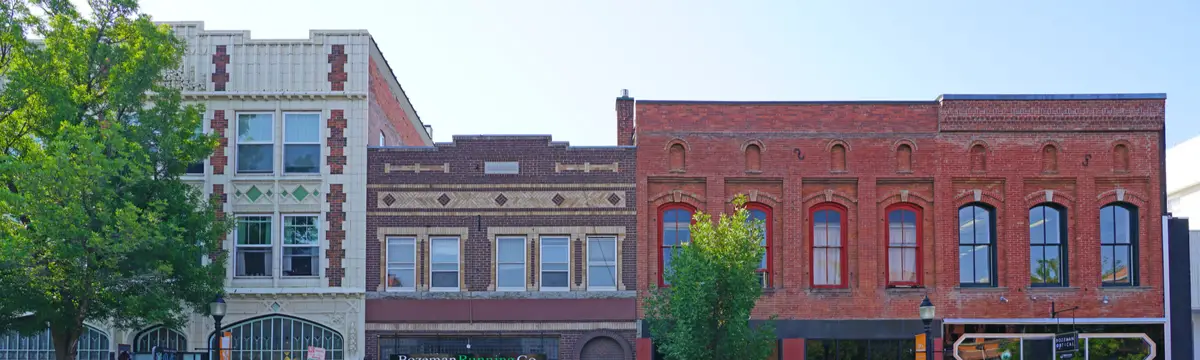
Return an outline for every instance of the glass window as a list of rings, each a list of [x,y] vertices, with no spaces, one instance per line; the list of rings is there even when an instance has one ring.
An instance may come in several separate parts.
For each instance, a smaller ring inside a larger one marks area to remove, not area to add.
[[[156,350],[173,350],[183,352],[189,351],[185,337],[181,332],[162,326],[158,326],[142,332],[137,337],[134,343],[134,353],[152,353]]]
[[[18,333],[12,331],[0,333],[0,359],[43,360],[55,360],[55,352],[50,329],[30,336],[22,336]],[[110,360],[109,336],[90,326],[85,325],[86,329],[79,339],[76,346],[77,360]]]
[[[321,144],[320,116],[316,113],[284,113],[284,173],[320,173]]]
[[[415,264],[416,260],[415,239],[411,237],[388,237],[387,242],[387,286],[388,290],[412,291],[415,290]]]
[[[918,286],[920,282],[921,259],[920,254],[920,232],[918,228],[920,209],[910,204],[899,204],[891,208],[887,213],[887,226],[886,230],[887,244],[887,254],[888,284],[892,286]]]
[[[404,356],[410,359],[419,358],[446,358],[459,359],[458,354],[470,353],[472,359],[488,359],[515,358],[519,355],[538,355],[536,359],[553,360],[560,359],[559,337],[538,337],[534,335],[488,336],[448,336],[444,334],[439,336],[407,336],[381,335],[378,340],[379,359],[400,359]],[[601,356],[596,358],[614,358],[610,356]],[[466,350],[470,343],[470,351]],[[613,343],[619,350],[620,346]],[[618,353],[615,358],[621,358]]]
[[[843,239],[845,235],[845,218],[843,209],[837,206],[827,204],[815,206],[812,215],[813,262],[813,287],[844,287],[845,268],[844,264],[846,257]]]
[[[196,162],[189,164],[186,169],[186,174],[203,174],[205,171],[205,164],[204,160],[200,160]],[[196,134],[200,136],[204,136],[203,125],[202,123],[200,127],[196,129]]]
[[[525,241],[525,237],[499,237],[497,240],[497,290],[502,291],[526,291]]]
[[[319,248],[318,233],[318,215],[284,215],[283,220],[283,236],[282,250],[283,256],[283,276],[319,276],[318,270]]]
[[[747,221],[752,222],[757,229],[759,237],[760,246],[764,247],[764,252],[760,260],[758,268],[760,282],[763,287],[769,287],[771,266],[769,262],[770,256],[770,231],[767,225],[769,217],[769,208],[758,204],[750,204]]]
[[[565,237],[542,237],[540,254],[541,258],[541,290],[546,291],[563,291],[569,289],[569,238]]]
[[[430,239],[431,253],[431,290],[436,291],[459,291],[460,254],[459,239],[456,237],[436,237]]]
[[[588,237],[588,244],[587,254],[588,258],[587,269],[588,283],[588,290],[595,291],[616,291],[617,265],[616,259],[617,255],[616,237]]]
[[[805,343],[805,360],[890,360],[913,359],[915,355],[915,339],[890,339],[868,340],[844,339],[837,340],[827,339],[807,339]]]
[[[1103,207],[1100,212],[1101,234],[1101,274],[1103,286],[1136,286],[1137,237],[1138,233],[1137,222],[1137,208],[1127,204],[1114,204]]]
[[[659,275],[660,285],[664,286],[670,284],[665,280],[665,276],[670,270],[671,258],[677,247],[686,244],[690,241],[690,226],[693,215],[691,209],[680,205],[668,205],[662,212],[660,217],[661,239],[661,260],[659,264]]]
[[[238,216],[237,221],[237,226],[235,238],[236,264],[235,268],[237,276],[251,276],[264,277],[273,275],[272,256],[272,216]]]
[[[485,162],[485,170],[484,168],[486,174],[519,174],[519,162]]]
[[[996,279],[994,275],[995,265],[995,244],[993,239],[995,235],[994,215],[990,207],[982,204],[975,204],[962,207],[959,211],[959,260],[960,286],[996,286]]]
[[[1065,210],[1053,205],[1040,205],[1030,209],[1029,217],[1030,239],[1030,277],[1032,286],[1068,286],[1066,246],[1067,232],[1065,224]]]
[[[344,341],[341,334],[327,327],[302,319],[280,315],[273,315],[243,320],[224,329],[231,333],[230,360],[264,360],[303,359],[309,346],[325,348],[325,360],[345,360]],[[209,333],[208,344],[215,343],[215,334]]]
[[[237,129],[238,133],[237,142],[237,169],[239,173],[269,173],[273,171],[274,125],[272,113],[253,113],[251,114],[238,114],[238,120]]]

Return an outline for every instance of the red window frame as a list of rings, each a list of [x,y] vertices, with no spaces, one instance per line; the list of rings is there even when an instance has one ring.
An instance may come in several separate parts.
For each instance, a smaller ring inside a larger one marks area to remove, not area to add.
[[[659,207],[658,211],[657,226],[658,230],[656,238],[659,244],[657,253],[658,285],[661,287],[667,287],[664,281],[664,265],[663,250],[671,247],[664,244],[664,216],[667,211],[674,210],[686,210],[689,214],[689,224],[695,224],[694,216],[696,212],[695,207],[685,203],[669,203]],[[690,231],[689,233],[689,243],[690,241]]]
[[[832,288],[839,289],[848,287],[848,243],[847,208],[839,204],[833,203],[823,203],[811,207],[809,211],[809,224],[808,228],[810,256],[810,286],[814,288]],[[815,243],[815,213],[819,211],[834,211],[839,213],[840,229],[839,262],[840,280],[839,284],[825,285],[817,285],[815,281],[815,252],[816,248]]]
[[[771,275],[773,272],[772,249],[773,215],[771,207],[761,203],[747,203],[745,206],[747,211],[756,210],[764,212],[765,244],[766,267],[757,271],[764,273],[765,281],[764,287],[770,288],[772,286]]]
[[[923,283],[922,279],[923,269],[922,241],[923,237],[923,209],[914,204],[906,203],[899,203],[890,206],[885,209],[884,220],[884,240],[885,255],[884,253],[887,284],[889,286],[921,286]],[[892,247],[890,241],[890,216],[893,211],[900,211],[903,210],[912,211],[915,216],[915,225],[916,246],[915,269],[916,273],[915,280],[911,282],[899,281],[891,281],[890,254]]]

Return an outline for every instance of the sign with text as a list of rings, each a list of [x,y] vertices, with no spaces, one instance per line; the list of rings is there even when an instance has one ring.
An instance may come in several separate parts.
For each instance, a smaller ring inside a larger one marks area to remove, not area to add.
[[[1078,332],[1070,332],[1066,333],[1056,334],[1054,338],[1054,349],[1056,354],[1058,354],[1060,359],[1069,359],[1073,358],[1074,354],[1078,349],[1078,342],[1079,336]]]
[[[325,360],[325,354],[326,350],[324,348],[312,346],[308,346],[306,360]]]
[[[219,357],[220,360],[231,360],[232,356],[231,352],[232,342],[232,333],[228,331],[223,332],[220,342],[221,350]]]
[[[915,336],[915,348],[916,360],[926,360],[926,335],[922,333]]]
[[[496,354],[492,355],[474,354],[393,354],[388,357],[389,360],[547,360],[546,354]]]

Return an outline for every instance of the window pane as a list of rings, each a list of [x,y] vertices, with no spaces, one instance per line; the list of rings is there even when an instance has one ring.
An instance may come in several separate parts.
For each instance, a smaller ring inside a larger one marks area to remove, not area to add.
[[[1031,282],[1037,284],[1046,282],[1046,273],[1045,266],[1046,260],[1044,259],[1042,254],[1044,250],[1041,246],[1032,246],[1030,254],[1030,266]]]
[[[589,279],[588,284],[589,287],[615,287],[615,280],[616,266],[588,266],[588,275]]]
[[[825,285],[829,284],[828,264],[827,260],[828,252],[825,248],[814,249],[814,270],[814,283],[817,285]]]
[[[829,285],[841,285],[841,277],[840,279],[841,268],[840,257],[841,249],[834,248],[827,250],[827,261],[828,265],[827,275],[830,280],[826,283]]]
[[[273,118],[273,114],[238,114],[238,140],[239,144],[249,142],[272,142],[274,130]]]
[[[498,261],[501,263],[524,263],[524,238],[500,238],[498,246]]]
[[[519,264],[499,264],[497,272],[497,286],[503,288],[525,288],[525,268],[523,263]]]
[[[284,146],[284,171],[290,173],[318,173],[320,169],[321,150],[320,145],[297,145],[289,144]]]
[[[238,245],[271,245],[271,217],[239,217],[238,219],[236,236]]]
[[[273,169],[273,145],[267,144],[261,145],[238,144],[237,162],[238,172],[271,172]]]
[[[666,274],[670,272],[671,266],[671,257],[675,249],[673,248],[662,248],[662,252],[664,275],[663,273],[664,279]]]
[[[959,272],[960,276],[960,283],[974,283],[974,246],[960,246],[959,264],[960,268]]]
[[[457,288],[459,283],[458,280],[458,272],[433,272],[431,278],[431,287],[438,288]]]
[[[1031,244],[1044,244],[1045,242],[1046,227],[1045,208],[1044,206],[1037,206],[1029,210],[1029,231]]]
[[[415,284],[414,277],[415,273],[413,269],[388,269],[388,287],[399,288],[413,288]]]
[[[556,263],[542,263],[542,270],[547,271],[568,271],[568,263],[560,263],[554,262]]]
[[[828,245],[828,227],[827,222],[821,221],[819,222],[814,222],[813,236],[814,246],[819,247],[823,247]]]
[[[431,240],[431,249],[432,254],[431,258],[433,262],[442,262],[457,263],[459,248],[457,239],[440,239],[436,238]]]
[[[840,222],[830,220],[832,221],[827,223],[828,227],[826,234],[826,246],[836,247],[841,246],[841,226]]]
[[[906,248],[901,250],[903,254],[902,281],[911,282],[916,282],[918,274],[916,268],[917,260],[917,250],[914,248]]]
[[[283,247],[284,257],[284,263],[283,276],[315,276],[317,267],[317,257],[318,247]]]
[[[1063,226],[1061,212],[1057,209],[1049,207],[1044,207],[1045,211],[1046,230],[1045,237],[1045,242],[1048,244],[1059,244],[1061,240],[1062,226]]]
[[[267,276],[271,275],[271,257],[269,248],[239,248],[237,251],[237,276]]]
[[[973,254],[975,258],[974,261],[974,274],[977,283],[990,283],[990,248],[985,245],[975,246]]]
[[[1115,218],[1114,220],[1116,206],[1107,206],[1101,209],[1100,219],[1101,221],[1101,244],[1111,244],[1115,243]]]
[[[564,288],[568,286],[568,276],[567,272],[542,272],[542,287],[547,287]]]
[[[415,263],[414,239],[410,238],[394,238],[388,240],[388,245],[387,254],[389,263]]]
[[[318,244],[318,230],[317,228],[318,216],[284,216],[284,245],[298,245],[302,244],[309,245],[313,245]]]
[[[541,257],[543,263],[550,262],[559,262],[564,263],[568,262],[568,239],[564,238],[542,238]]]
[[[1114,249],[1115,258],[1114,265],[1114,281],[1119,282],[1128,282],[1130,275],[1130,252],[1128,246],[1115,246]]]
[[[990,220],[990,213],[985,209],[978,207],[974,207],[974,218],[973,222],[974,226],[974,238],[976,244],[991,244],[991,236],[990,231],[991,227]]]
[[[1115,242],[1122,244],[1130,244],[1130,212],[1126,208],[1118,206],[1114,206],[1115,220]]]
[[[294,143],[299,142],[316,143],[320,143],[320,123],[319,114],[313,113],[308,114],[284,114],[285,128],[285,142]]]
[[[430,265],[432,271],[458,271],[458,263],[434,263]]]
[[[588,258],[590,262],[610,263],[614,263],[616,259],[615,239],[611,238],[601,238],[599,239],[589,239]]]
[[[1059,275],[1061,267],[1061,260],[1059,257],[1059,247],[1055,246],[1047,246],[1044,250],[1044,255],[1043,259],[1044,263],[1044,277],[1046,283],[1057,284],[1061,283],[1060,277]]]
[[[1102,281],[1107,282],[1111,282],[1115,280],[1114,273],[1115,275],[1115,261],[1114,256],[1115,254],[1114,245],[1103,245],[1101,248],[1101,256],[1102,263],[1101,267],[1102,277]]]

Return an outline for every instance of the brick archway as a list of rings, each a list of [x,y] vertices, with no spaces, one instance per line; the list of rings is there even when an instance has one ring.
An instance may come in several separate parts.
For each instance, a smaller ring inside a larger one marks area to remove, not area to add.
[[[586,334],[576,343],[576,358],[582,360],[633,360],[632,348],[624,338],[618,334],[607,331],[599,331]]]

